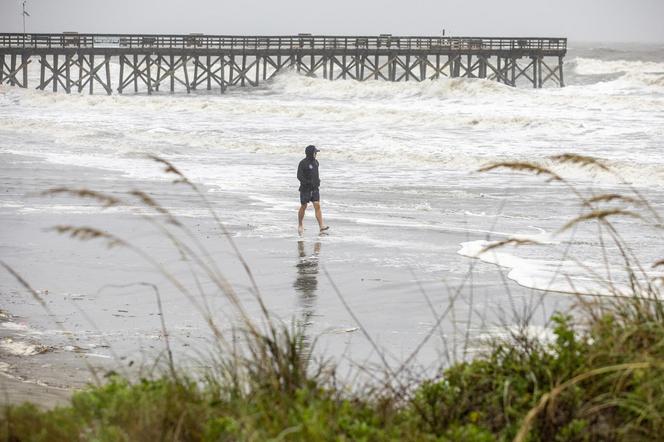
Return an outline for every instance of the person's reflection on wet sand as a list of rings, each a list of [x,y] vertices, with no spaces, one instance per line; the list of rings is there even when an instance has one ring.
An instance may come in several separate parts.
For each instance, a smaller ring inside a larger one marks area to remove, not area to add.
[[[298,296],[298,305],[301,311],[301,316],[298,321],[304,332],[311,323],[312,317],[315,313],[315,307],[316,295],[318,284],[319,258],[321,247],[321,241],[316,241],[313,246],[313,252],[308,256],[305,249],[305,240],[298,240],[298,261],[296,265],[297,271],[296,279],[293,285]],[[305,334],[305,340],[309,342],[310,338]]]

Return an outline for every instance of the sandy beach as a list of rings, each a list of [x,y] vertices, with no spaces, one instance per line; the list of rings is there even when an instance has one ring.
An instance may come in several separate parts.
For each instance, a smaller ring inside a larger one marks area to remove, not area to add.
[[[164,342],[154,290],[148,284],[159,286],[166,324],[178,364],[185,366],[204,366],[211,335],[199,311],[158,272],[138,256],[120,247],[108,249],[103,241],[79,242],[47,230],[54,225],[96,226],[114,233],[165,263],[171,273],[188,285],[195,285],[189,270],[167,239],[126,207],[101,210],[95,203],[72,197],[44,197],[35,194],[57,186],[98,189],[119,196],[122,189],[143,189],[175,213],[184,206],[201,205],[187,190],[162,181],[137,182],[117,174],[86,168],[61,166],[9,154],[2,213],[2,259],[24,277],[45,301],[52,316],[6,272],[0,278],[6,316],[0,325],[4,372],[12,377],[3,380],[10,401],[19,401],[36,393],[44,404],[57,403],[65,394],[62,389],[78,388],[95,380],[87,366],[98,368],[101,378],[107,371],[125,369],[136,374],[149,369],[156,356],[163,356]],[[538,304],[531,292],[503,279],[492,265],[469,263],[456,253],[456,245],[466,237],[456,232],[438,232],[453,264],[444,277],[405,266],[401,268],[376,265],[374,255],[403,259],[399,247],[376,246],[376,250],[366,250],[366,246],[330,240],[354,227],[334,220],[332,233],[318,236],[310,213],[305,234],[299,238],[293,223],[293,235],[280,238],[258,238],[242,234],[251,231],[252,225],[226,225],[252,272],[269,311],[287,324],[293,321],[306,325],[309,336],[319,338],[320,353],[334,358],[349,370],[353,363],[379,363],[379,359],[333,289],[332,281],[363,325],[395,365],[413,351],[436,321],[428,301],[440,312],[450,304],[454,307],[416,359],[425,367],[434,367],[446,358],[459,358],[473,350],[468,337],[499,326],[510,314]],[[208,214],[180,218],[206,246],[253,319],[259,321],[261,316],[248,279],[228,243]],[[206,299],[220,328],[228,333],[242,322],[222,294],[202,278]],[[534,317],[532,326],[545,323],[548,313],[570,302],[564,296],[548,295]],[[221,217],[248,202],[222,193],[208,193]],[[495,290],[504,283],[510,290]],[[17,390],[18,380],[25,381]]]

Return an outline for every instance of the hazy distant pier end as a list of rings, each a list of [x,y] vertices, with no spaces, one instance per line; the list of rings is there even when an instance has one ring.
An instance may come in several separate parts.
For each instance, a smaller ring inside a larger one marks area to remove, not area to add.
[[[0,33],[0,83],[29,88],[28,65],[35,62],[40,64],[40,77],[35,88],[92,93],[96,90],[110,93],[151,93],[165,89],[172,92],[176,90],[217,89],[223,93],[230,86],[257,86],[286,69],[293,69],[303,74],[333,80],[337,79],[403,81],[421,81],[445,77],[484,78],[513,86],[524,85],[540,88],[548,84],[564,87],[563,65],[567,49],[567,38],[406,37],[385,34],[378,36],[321,36],[305,34],[294,36],[217,36],[197,34],[179,35],[151,35],[83,34],[70,32],[58,34]]]

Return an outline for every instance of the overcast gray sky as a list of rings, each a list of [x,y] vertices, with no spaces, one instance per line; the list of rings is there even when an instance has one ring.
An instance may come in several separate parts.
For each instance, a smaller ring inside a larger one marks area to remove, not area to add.
[[[444,27],[448,35],[505,36],[565,36],[578,41],[664,42],[664,0],[412,0],[408,1],[364,0],[250,0],[241,1],[215,0],[28,0],[27,9],[32,16],[26,19],[27,32],[56,32],[69,31],[107,33],[184,33],[199,32],[211,34],[296,34],[300,32],[319,34],[371,34],[388,33],[406,35],[439,35]],[[18,32],[22,31],[21,0],[0,0],[0,32]]]

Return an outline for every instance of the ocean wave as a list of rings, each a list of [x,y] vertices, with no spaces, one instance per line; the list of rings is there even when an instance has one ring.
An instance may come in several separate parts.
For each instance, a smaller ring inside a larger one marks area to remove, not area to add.
[[[609,171],[604,171],[599,169],[581,168],[577,166],[561,164],[548,160],[524,155],[517,158],[513,158],[514,161],[527,161],[540,164],[550,169],[564,178],[572,182],[591,182],[611,185],[624,184],[629,184],[639,186],[664,186],[664,165],[661,163],[649,162],[640,162],[630,159],[626,159],[600,160],[608,167]],[[494,162],[505,161],[504,157],[503,159]]]
[[[664,62],[646,61],[612,60],[604,60],[589,58],[577,57],[565,65],[571,79],[570,84],[580,83],[586,85],[590,92],[612,92],[636,89],[641,93],[655,92],[664,93]],[[594,79],[588,82],[588,78]]]
[[[572,60],[575,73],[581,75],[601,75],[625,73],[655,73],[664,74],[664,62],[643,61],[613,60],[604,60],[592,58],[578,57]]]
[[[662,136],[661,108],[664,103],[664,74],[653,73],[651,69],[664,69],[664,63],[596,60],[591,58],[575,58],[569,69],[581,73],[607,73],[619,76],[582,86],[538,90],[508,87],[493,81],[461,78],[419,82],[354,81],[348,80],[331,81],[285,72],[259,88],[230,89],[226,95],[85,95],[57,93],[0,86],[0,152],[39,156],[55,163],[87,166],[116,171],[141,179],[161,179],[161,171],[142,159],[146,153],[161,155],[188,168],[193,178],[212,185],[223,182],[219,175],[220,163],[225,168],[224,187],[248,185],[243,160],[256,161],[239,155],[273,155],[269,162],[293,161],[309,141],[324,147],[324,158],[352,164],[373,164],[407,168],[471,173],[487,163],[505,161],[539,161],[549,156],[568,151],[603,157],[630,184],[664,186],[664,163],[658,155]],[[588,171],[569,168],[562,171],[573,179],[588,178]],[[612,184],[620,180],[614,175],[596,173],[591,179]],[[285,178],[274,168],[274,184]]]
[[[649,158],[645,148],[639,157],[618,156],[602,159],[612,172],[593,169],[578,168],[572,165],[562,165],[546,159],[550,155],[564,153],[564,150],[547,149],[543,151],[536,149],[504,149],[500,151],[486,152],[481,148],[473,148],[431,143],[419,145],[394,139],[380,134],[369,134],[355,139],[353,145],[325,145],[325,159],[338,163],[371,164],[382,167],[418,170],[422,173],[429,171],[443,171],[472,174],[483,166],[494,163],[516,161],[537,163],[552,170],[572,182],[590,182],[609,185],[629,183],[638,186],[664,186],[664,163],[655,157]],[[245,166],[225,164],[223,178],[219,174],[219,167],[205,162],[207,157],[212,163],[217,162],[214,155],[206,154],[197,159],[190,154],[204,154],[196,146],[202,144],[215,145],[215,139],[201,140],[194,144],[188,142],[185,135],[178,135],[175,139],[184,144],[179,147],[166,144],[154,150],[160,139],[140,150],[130,143],[123,147],[115,145],[103,150],[97,149],[87,153],[83,147],[71,152],[54,152],[49,149],[38,149],[31,152],[24,148],[12,149],[3,149],[6,153],[31,154],[56,164],[69,164],[115,171],[137,179],[162,180],[166,178],[152,162],[145,159],[144,153],[151,152],[178,161],[191,177],[207,185],[221,185],[228,190],[250,185],[251,179]],[[251,154],[271,155],[277,158],[296,155],[292,144],[266,144],[252,147]],[[247,142],[228,143],[224,141],[222,150],[236,155],[247,151]],[[265,171],[264,179],[283,180],[282,172],[276,168],[274,171]],[[86,207],[58,207],[59,210],[75,213],[92,209]],[[35,207],[20,209],[26,211],[35,211]],[[72,143],[61,145],[71,150]],[[126,150],[127,154],[120,154],[119,149]]]
[[[494,81],[479,79],[455,78],[444,78],[433,80],[405,82],[372,81],[360,82],[351,79],[332,81],[301,75],[291,71],[279,74],[267,86],[270,92],[295,96],[305,96],[315,98],[346,100],[360,99],[365,100],[391,100],[416,99],[429,98],[433,99],[484,96],[488,94],[508,94],[515,93],[515,89]]]

